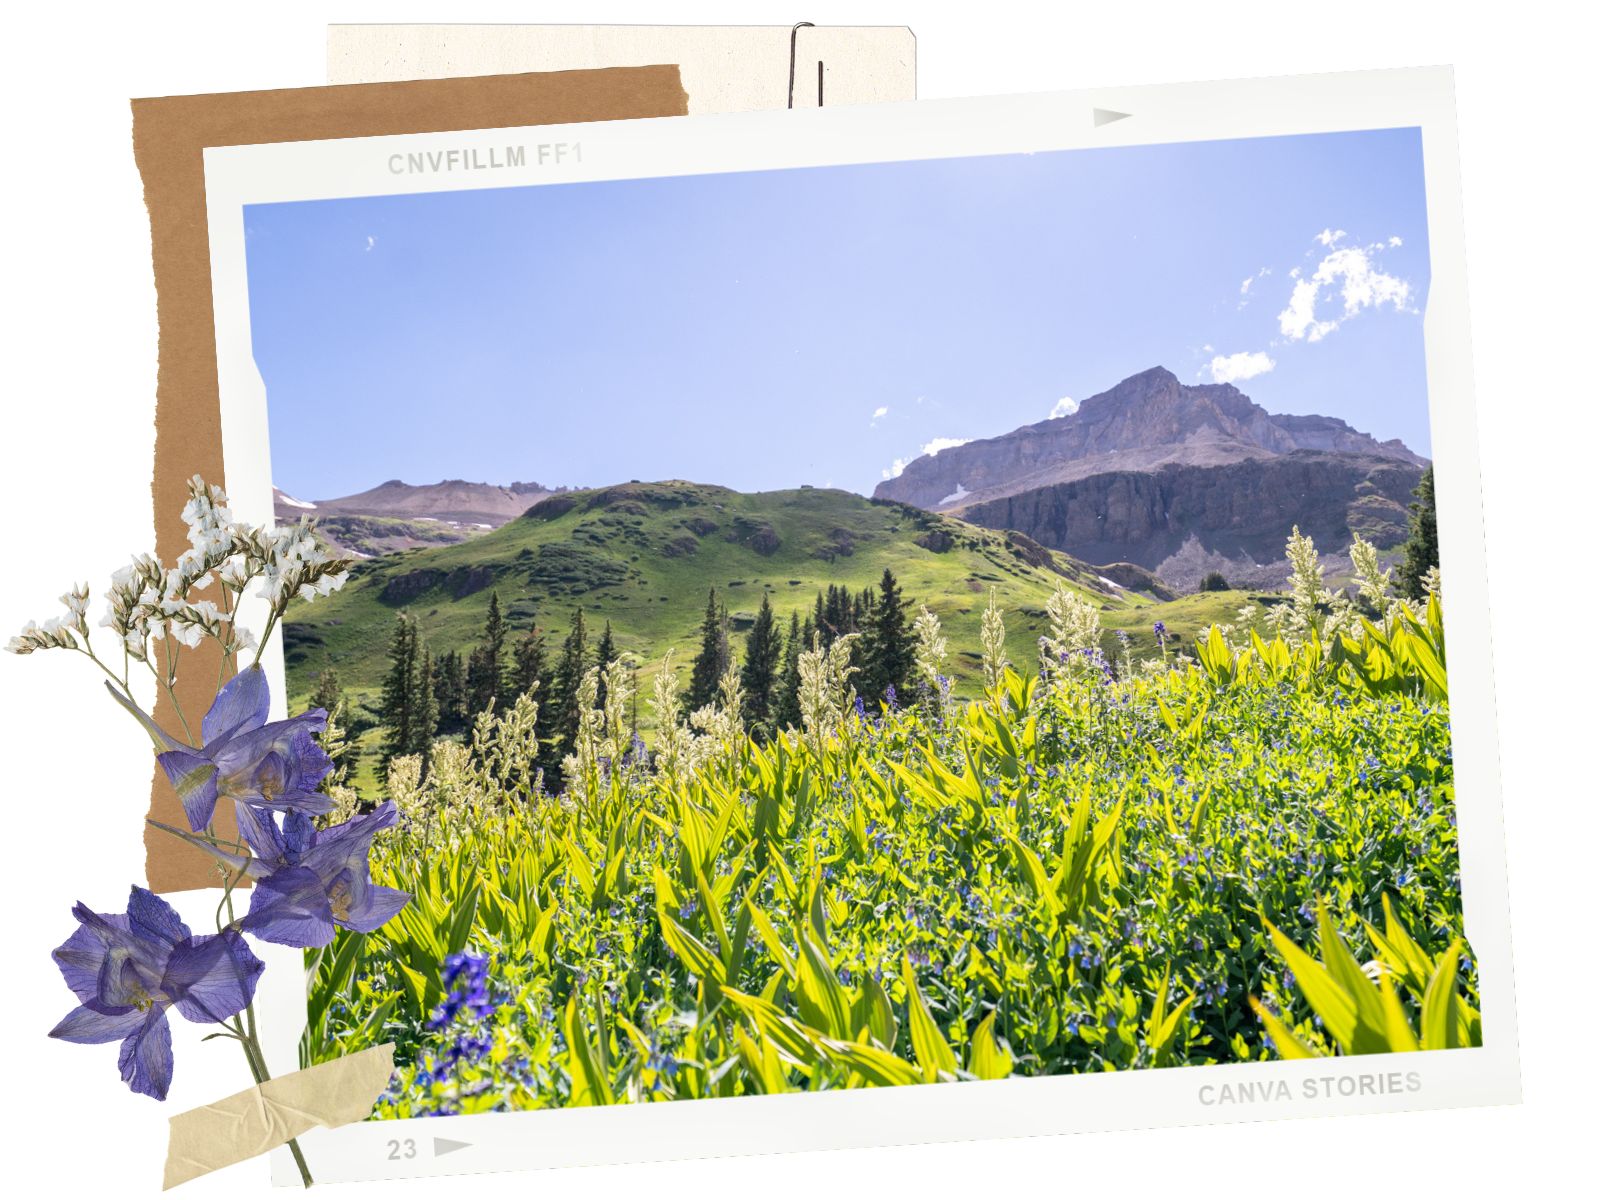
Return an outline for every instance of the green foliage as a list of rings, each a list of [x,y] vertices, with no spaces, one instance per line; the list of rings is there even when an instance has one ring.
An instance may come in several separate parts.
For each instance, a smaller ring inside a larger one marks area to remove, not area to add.
[[[687,698],[688,707],[692,711],[713,703],[721,680],[728,670],[732,654],[729,638],[729,619],[725,605],[720,603],[715,589],[710,589],[700,631],[700,649],[693,663]]]
[[[426,757],[438,728],[439,713],[433,685],[433,661],[415,620],[408,613],[400,612],[395,619],[389,649],[389,668],[381,694],[381,711],[385,734],[383,749],[385,763],[399,756],[415,754]]]
[[[1434,469],[1431,463],[1423,473],[1414,492],[1415,499],[1410,507],[1408,539],[1405,544],[1399,570],[1398,586],[1402,595],[1413,602],[1426,599],[1428,573],[1439,566],[1439,557]]]
[[[1303,1022],[1298,1031],[1269,1006],[1253,998],[1251,1002],[1279,1053],[1286,1058],[1317,1057],[1330,1053],[1329,1044],[1345,1055],[1459,1048],[1482,1045],[1481,1016],[1457,988],[1463,972],[1464,941],[1458,936],[1441,955],[1431,956],[1412,937],[1385,896],[1383,902],[1385,927],[1382,933],[1367,924],[1364,929],[1377,955],[1364,966],[1351,954],[1325,907],[1318,906],[1317,936],[1321,959],[1314,957],[1269,923],[1267,927],[1273,942],[1293,976],[1295,987],[1314,1013],[1315,1022]]]
[[[1473,968],[1462,955],[1448,706],[1427,655],[1444,662],[1436,599],[1428,613],[1399,615],[1364,632],[1360,670],[1347,650],[1207,632],[1194,662],[1114,681],[1095,671],[1040,681],[1008,669],[981,702],[845,718],[835,734],[741,741],[674,781],[628,760],[566,797],[432,779],[441,800],[374,847],[374,878],[415,894],[403,914],[352,951],[348,934],[313,960],[312,1060],[393,1038],[402,1065],[377,1114],[404,1116],[986,1079],[1255,1060],[1305,1051],[1349,1053],[1403,1045],[1396,1008],[1418,1045],[1469,1044],[1476,1024]],[[448,959],[462,950],[489,957],[489,1004],[483,1016],[449,1015]],[[1359,992],[1346,949],[1364,939],[1388,972]],[[1283,1026],[1264,1029],[1251,1001]],[[1325,975],[1349,997],[1316,988]],[[1321,961],[1297,949],[1317,939]]]
[[[761,606],[747,636],[741,679],[746,725],[759,740],[766,741],[774,730],[780,662],[783,648],[769,596],[763,595]]]
[[[1230,585],[1224,576],[1219,572],[1214,571],[1205,575],[1199,586],[1199,592],[1224,592],[1230,590]]]
[[[1031,663],[1047,597],[1060,578],[1112,610],[1134,612],[1146,599],[1103,582],[1094,569],[1063,554],[1024,557],[998,532],[820,487],[749,495],[691,483],[632,485],[566,494],[552,504],[461,544],[387,554],[359,562],[346,589],[294,612],[288,631],[291,706],[301,705],[321,669],[336,664],[354,701],[374,704],[386,669],[386,642],[396,603],[383,598],[391,586],[411,581],[405,604],[438,657],[453,651],[465,660],[482,639],[488,606],[497,592],[506,621],[521,632],[538,616],[554,659],[578,605],[594,623],[589,652],[602,621],[611,620],[618,650],[643,664],[642,688],[648,696],[656,663],[672,648],[685,666],[696,654],[708,588],[715,587],[733,616],[756,613],[765,594],[781,628],[812,613],[814,598],[832,586],[849,598],[851,621],[863,590],[877,585],[887,567],[908,595],[924,599],[939,617],[954,648],[978,647],[982,600],[993,585],[1010,612],[1009,658]],[[959,695],[975,696],[980,689],[978,659],[955,653],[949,667]],[[744,521],[770,526],[777,543],[736,536]],[[940,551],[923,544],[930,529],[943,534]],[[818,626],[826,643],[834,634]],[[735,622],[739,643],[746,628]]]

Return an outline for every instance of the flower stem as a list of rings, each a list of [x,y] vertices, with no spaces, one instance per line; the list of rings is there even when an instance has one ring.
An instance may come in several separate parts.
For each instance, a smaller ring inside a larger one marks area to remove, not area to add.
[[[271,1077],[265,1064],[265,1060],[256,1037],[253,1004],[245,1009],[249,1029],[240,1031],[239,1039],[243,1048],[252,1074],[258,1086],[269,1081]],[[304,1155],[296,1138],[290,1138],[287,1143],[299,1171],[303,1187],[308,1188],[314,1184]]]

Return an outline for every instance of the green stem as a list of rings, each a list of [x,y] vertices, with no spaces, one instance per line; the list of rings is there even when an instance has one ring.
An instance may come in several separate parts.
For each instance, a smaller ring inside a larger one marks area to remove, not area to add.
[[[270,1081],[271,1077],[266,1066],[264,1056],[255,1035],[253,1005],[245,1008],[249,1032],[239,1032],[235,1025],[236,1034],[241,1042],[252,1074],[258,1086]],[[296,1138],[290,1138],[288,1144],[301,1177],[303,1187],[308,1188],[312,1186],[313,1180],[303,1153]]]

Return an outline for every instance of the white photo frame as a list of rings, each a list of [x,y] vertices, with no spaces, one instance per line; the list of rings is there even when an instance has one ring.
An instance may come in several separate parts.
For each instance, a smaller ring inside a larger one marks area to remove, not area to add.
[[[1451,593],[1446,617],[1463,904],[1466,928],[1479,965],[1484,1044],[1479,1048],[1362,1058],[1290,1061],[671,1103],[373,1122],[309,1134],[302,1142],[319,1182],[1191,1124],[1511,1103],[1520,1095],[1486,574],[1452,80],[1446,68],[1112,89],[796,112],[756,113],[207,149],[205,163],[225,466],[233,508],[242,521],[269,522],[273,513],[264,385],[252,361],[243,208],[271,202],[715,173],[1408,127],[1421,130],[1431,266],[1425,344],[1443,570]],[[305,1004],[296,952],[271,948],[259,998],[273,1066],[292,1070]],[[264,657],[282,716],[283,647],[273,643]],[[285,1151],[273,1159],[278,1183],[298,1179]]]

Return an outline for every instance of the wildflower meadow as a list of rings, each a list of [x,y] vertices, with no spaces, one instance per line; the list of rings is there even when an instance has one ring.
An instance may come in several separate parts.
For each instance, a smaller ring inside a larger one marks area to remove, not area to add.
[[[1062,586],[1051,598],[1037,662],[1007,662],[1004,613],[992,592],[981,622],[982,695],[956,700],[946,674],[951,648],[936,616],[918,609],[909,686],[872,703],[856,693],[850,634],[799,655],[798,721],[761,737],[746,729],[739,671],[730,665],[708,705],[686,714],[671,661],[653,676],[653,745],[638,740],[632,670],[619,661],[584,674],[578,727],[556,791],[541,767],[537,687],[478,716],[468,735],[388,762],[385,792],[399,823],[372,848],[373,880],[414,898],[379,930],[344,930],[309,955],[310,1005],[302,1056],[311,1063],[392,1039],[401,1066],[375,1112],[380,1117],[489,1112],[1468,1046],[1481,1042],[1474,963],[1462,926],[1442,606],[1436,570],[1417,600],[1396,599],[1376,554],[1357,539],[1354,587],[1328,590],[1315,546],[1296,532],[1289,542],[1286,602],[1212,627],[1181,654],[1155,626],[1156,657],[1105,653],[1096,607]],[[331,822],[358,807],[354,791],[334,783]]]

